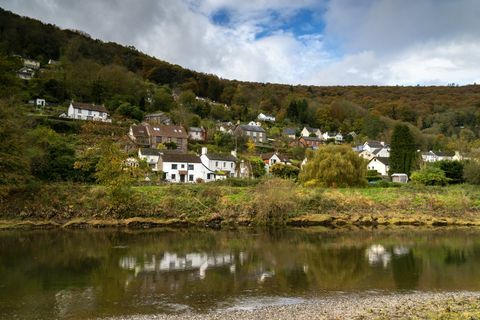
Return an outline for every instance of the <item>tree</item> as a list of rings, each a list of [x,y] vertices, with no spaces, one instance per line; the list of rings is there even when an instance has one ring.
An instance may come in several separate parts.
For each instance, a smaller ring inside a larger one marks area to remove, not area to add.
[[[477,160],[470,160],[465,164],[464,169],[464,175],[465,181],[471,184],[480,185],[480,162]]]
[[[248,159],[250,163],[252,170],[252,171],[254,178],[258,178],[264,176],[266,172],[265,168],[265,164],[261,158],[257,157],[252,157]]]
[[[390,148],[391,148],[390,155],[390,174],[397,173],[405,173],[410,176],[410,174],[417,164],[417,158],[416,145],[412,134],[408,126],[403,124],[399,124],[394,127],[392,136]]]
[[[246,142],[247,147],[247,151],[252,154],[255,152],[255,147],[256,149],[255,143],[252,139],[248,139],[247,144]]]
[[[430,165],[412,173],[411,180],[421,183],[425,185],[434,186],[434,185],[441,186],[447,185],[449,180],[446,176],[443,170],[436,166]]]
[[[438,167],[443,171],[444,171],[445,175],[449,180],[449,183],[452,184],[463,183],[464,179],[463,175],[464,167],[463,163],[459,161],[454,161],[442,160],[444,161],[439,161],[434,163],[434,165]]]
[[[303,166],[299,176],[300,181],[305,185],[314,186],[332,187],[363,186],[366,184],[366,172],[367,170],[365,160],[358,156],[350,147],[335,145],[327,145],[320,148],[315,152],[307,155],[307,163]]]
[[[270,167],[270,173],[274,176],[285,179],[297,179],[298,175],[299,175],[300,169],[297,167],[292,165],[280,163],[277,163]]]
[[[157,88],[154,93],[152,99],[152,103],[148,111],[155,111],[160,110],[169,112],[174,104],[174,100],[171,92],[169,88],[164,86],[160,86],[162,87]]]

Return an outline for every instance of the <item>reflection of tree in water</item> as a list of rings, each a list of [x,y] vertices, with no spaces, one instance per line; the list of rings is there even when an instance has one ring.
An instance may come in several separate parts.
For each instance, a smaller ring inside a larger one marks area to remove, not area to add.
[[[466,255],[464,251],[465,250],[448,250],[444,262],[448,265],[460,265],[466,263],[467,259],[466,260]]]
[[[415,289],[418,285],[419,280],[422,269],[422,261],[414,257],[413,250],[408,253],[403,255],[393,255],[391,262],[394,280],[397,288],[400,289]]]
[[[347,288],[352,287],[367,275],[368,265],[364,258],[364,248],[350,247],[334,248],[329,248],[314,252],[309,257],[308,262],[309,270],[308,274],[312,277],[311,281],[315,282],[319,288]]]

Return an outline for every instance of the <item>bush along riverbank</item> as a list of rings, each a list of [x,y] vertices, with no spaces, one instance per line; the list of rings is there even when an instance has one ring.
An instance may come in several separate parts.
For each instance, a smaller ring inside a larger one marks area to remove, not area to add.
[[[480,191],[478,187],[467,185],[459,185],[443,187],[428,187],[413,185],[389,188],[309,188],[301,187],[288,180],[271,179],[267,180],[233,181],[209,184],[149,186],[134,187],[123,190],[116,190],[114,194],[102,186],[71,184],[53,184],[33,186],[10,193],[0,204],[0,228],[31,227],[153,227],[170,226],[175,227],[196,226],[219,227],[223,226],[282,225],[305,226],[319,225],[327,227],[393,225],[444,226],[448,225],[469,226],[480,226]]]

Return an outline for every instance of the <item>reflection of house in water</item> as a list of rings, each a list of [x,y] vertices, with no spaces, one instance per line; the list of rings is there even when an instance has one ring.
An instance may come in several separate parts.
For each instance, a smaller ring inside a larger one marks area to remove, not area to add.
[[[184,255],[180,255],[173,253],[165,252],[159,259],[158,256],[153,255],[148,259],[144,259],[140,260],[135,257],[127,256],[120,259],[119,264],[121,268],[132,270],[135,270],[135,275],[145,272],[154,272],[158,273],[180,271],[189,271],[198,270],[198,274],[201,279],[204,279],[208,268],[230,266],[230,271],[235,273],[235,258],[233,254],[221,254],[209,255],[205,253],[189,253]],[[244,255],[240,253],[240,260],[243,260]]]
[[[383,246],[378,244],[374,244],[366,249],[366,254],[368,261],[370,265],[382,264],[385,269],[390,262],[392,257],[392,253]],[[406,255],[410,252],[409,248],[402,246],[395,246],[393,249],[393,255],[398,256]]]

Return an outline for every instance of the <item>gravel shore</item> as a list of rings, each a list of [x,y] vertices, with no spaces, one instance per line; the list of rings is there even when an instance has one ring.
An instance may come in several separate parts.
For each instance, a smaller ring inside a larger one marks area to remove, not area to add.
[[[480,319],[480,292],[444,292],[440,293],[420,292],[418,293],[394,294],[350,294],[331,296],[325,298],[308,300],[295,304],[269,306],[257,308],[232,308],[201,314],[191,312],[171,315],[160,314],[156,315],[141,315],[124,317],[108,318],[112,320],[144,320],[148,319],[163,320],[192,319],[198,320],[211,319],[250,319],[254,320],[267,319],[363,319],[467,319],[471,320]]]

